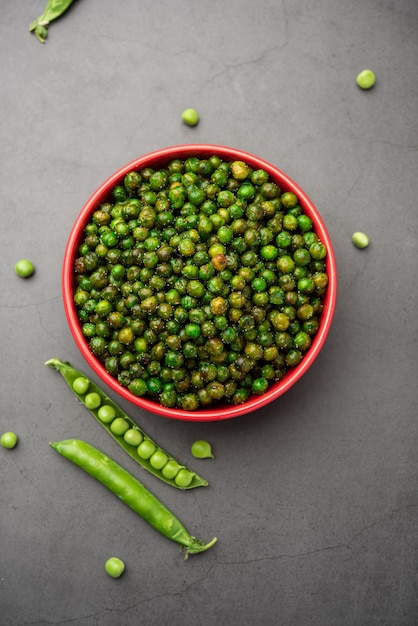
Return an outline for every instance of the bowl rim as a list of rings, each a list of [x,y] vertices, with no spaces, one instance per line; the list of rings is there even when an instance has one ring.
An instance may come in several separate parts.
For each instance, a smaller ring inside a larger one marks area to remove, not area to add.
[[[73,225],[65,248],[62,269],[62,293],[64,309],[71,333],[76,344],[84,358],[93,370],[111,389],[136,406],[167,418],[188,421],[217,421],[238,417],[266,406],[288,391],[310,368],[322,349],[329,332],[336,307],[337,287],[337,272],[335,256],[331,240],[324,222],[315,205],[299,185],[280,169],[264,159],[243,150],[215,144],[199,144],[174,145],[147,153],[128,162],[113,173],[93,192],[80,211]],[[238,405],[218,404],[211,408],[188,411],[182,409],[165,407],[147,398],[134,396],[127,388],[121,386],[116,379],[106,372],[102,364],[90,351],[82,332],[73,299],[74,276],[73,265],[83,229],[86,225],[92,212],[103,199],[123,178],[130,171],[148,167],[152,161],[155,167],[160,167],[176,158],[185,159],[192,156],[206,157],[215,154],[228,161],[241,160],[253,167],[265,169],[273,180],[280,179],[280,188],[285,191],[292,191],[296,194],[305,213],[313,219],[315,232],[327,248],[326,264],[329,281],[324,300],[324,307],[320,317],[321,323],[310,347],[296,367],[289,369],[283,378],[270,386],[268,390],[261,395],[253,395],[245,402]]]

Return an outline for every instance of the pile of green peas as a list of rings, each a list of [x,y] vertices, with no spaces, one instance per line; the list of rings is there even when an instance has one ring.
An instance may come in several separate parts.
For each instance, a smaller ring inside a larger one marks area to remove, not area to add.
[[[74,266],[75,276],[74,300],[83,333],[91,351],[103,364],[107,372],[134,395],[147,397],[165,406],[191,411],[220,402],[238,404],[245,402],[252,394],[262,394],[291,368],[299,364],[318,330],[328,281],[326,270],[327,249],[315,233],[312,221],[303,211],[295,193],[280,190],[265,170],[252,168],[243,161],[226,162],[214,154],[209,158],[174,159],[163,169],[148,168],[129,172],[121,183],[113,188],[111,198],[97,207],[85,229]]]

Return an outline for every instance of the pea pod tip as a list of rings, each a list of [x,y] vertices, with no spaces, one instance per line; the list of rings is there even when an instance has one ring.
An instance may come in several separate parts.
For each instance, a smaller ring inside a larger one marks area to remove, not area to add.
[[[191,543],[186,549],[184,558],[187,559],[189,554],[197,554],[206,551],[212,547],[217,541],[217,537],[214,537],[209,543],[205,544],[200,540],[198,540],[192,537]]]

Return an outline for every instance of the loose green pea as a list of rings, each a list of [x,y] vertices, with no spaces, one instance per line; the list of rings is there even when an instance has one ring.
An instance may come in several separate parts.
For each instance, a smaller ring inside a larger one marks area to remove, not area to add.
[[[196,110],[192,108],[187,108],[189,109],[184,110],[181,116],[182,120],[186,125],[193,126],[197,125],[197,124],[199,120],[199,116]]]
[[[360,88],[365,90],[369,89],[373,87],[376,81],[376,77],[373,71],[369,69],[365,69],[359,73],[356,79],[357,84]]]
[[[163,476],[168,479],[173,479],[177,474],[179,472],[180,466],[177,462],[173,460],[169,460],[165,466],[163,467],[162,472]]]
[[[86,378],[82,377],[77,377],[74,381],[72,385],[73,389],[76,393],[80,395],[84,395],[88,390],[89,386],[89,382]]]
[[[115,418],[116,416],[116,412],[114,408],[112,406],[108,405],[102,405],[98,410],[97,414],[101,422],[108,424],[112,422]]]
[[[358,248],[362,249],[367,247],[369,244],[369,238],[365,233],[357,231],[357,232],[353,233],[352,237],[352,241],[354,245]]]
[[[31,276],[34,272],[35,268],[32,262],[26,259],[21,259],[15,264],[15,268],[14,268],[17,275],[23,278],[27,278]]]
[[[129,429],[129,425],[127,421],[122,417],[117,417],[119,418],[114,419],[112,423],[110,425],[110,430],[115,434],[121,436]]]
[[[105,570],[108,575],[113,578],[119,578],[123,573],[125,569],[125,565],[122,560],[116,557],[111,557],[106,561],[105,566]]]
[[[101,404],[101,400],[100,395],[96,392],[91,392],[86,395],[84,399],[85,406],[89,409],[94,409],[99,408]]]
[[[0,442],[3,447],[7,449],[13,449],[17,444],[18,440],[18,436],[13,432],[8,431],[10,432],[6,432],[0,437]]]
[[[191,451],[192,455],[196,458],[202,459],[207,458],[215,458],[212,451],[211,445],[209,442],[202,440],[198,440],[193,443],[191,447]]]

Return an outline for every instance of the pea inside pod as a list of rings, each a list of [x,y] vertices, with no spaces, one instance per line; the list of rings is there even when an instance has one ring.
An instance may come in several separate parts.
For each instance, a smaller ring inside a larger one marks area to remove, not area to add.
[[[54,358],[47,361],[46,365],[60,372],[67,384],[76,396],[115,441],[140,465],[156,477],[168,484],[179,489],[189,489],[201,486],[207,486],[208,482],[198,474],[179,462],[163,449],[136,424],[103,390],[84,374],[61,360]]]

